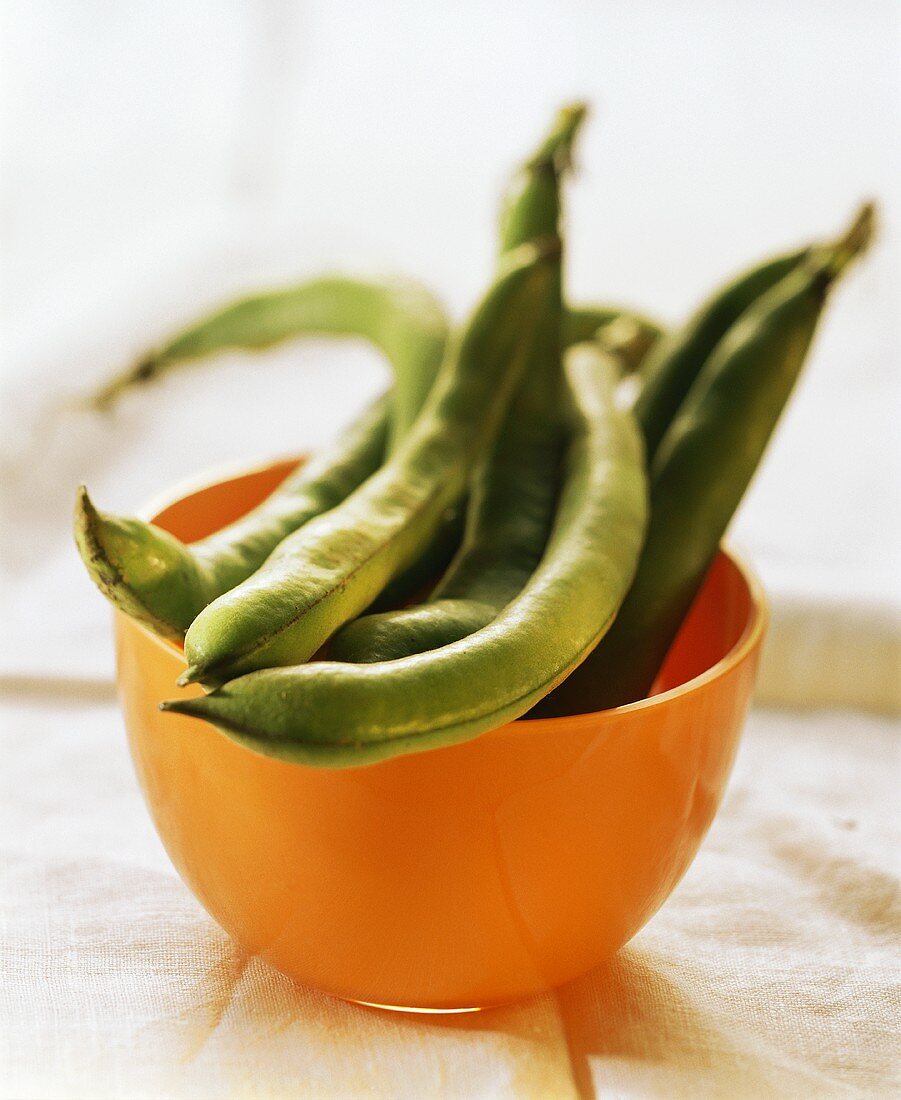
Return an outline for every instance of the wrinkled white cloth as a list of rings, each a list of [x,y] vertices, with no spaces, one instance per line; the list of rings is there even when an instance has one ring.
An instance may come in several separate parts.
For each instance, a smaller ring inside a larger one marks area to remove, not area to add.
[[[6,1100],[76,1098],[153,1100],[425,1098],[726,1097],[887,1097],[901,1093],[898,1069],[901,980],[896,958],[901,919],[897,801],[901,738],[888,720],[845,713],[756,712],[748,725],[725,803],[694,865],[664,908],[613,962],[552,993],[518,1005],[452,1019],[405,1016],[349,1005],[295,984],[243,953],[208,917],[175,875],[153,831],[131,771],[116,706],[105,700],[49,700],[36,696],[4,709],[3,751],[4,923],[0,993],[0,1095]]]

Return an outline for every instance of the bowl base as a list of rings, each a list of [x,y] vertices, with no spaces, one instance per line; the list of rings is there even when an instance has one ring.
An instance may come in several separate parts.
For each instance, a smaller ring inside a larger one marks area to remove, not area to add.
[[[384,1004],[349,998],[343,998],[351,1003],[393,1012],[404,1013],[436,1015],[455,1015],[479,1012],[483,1010],[481,1006],[474,1007],[444,1008],[414,1007]]]

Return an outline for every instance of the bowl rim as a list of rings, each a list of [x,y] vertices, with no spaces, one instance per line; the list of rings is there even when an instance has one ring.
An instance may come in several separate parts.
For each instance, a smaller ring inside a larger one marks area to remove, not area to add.
[[[698,690],[707,684],[724,676],[743,661],[760,642],[769,622],[769,607],[764,588],[758,576],[742,554],[736,551],[725,540],[720,543],[718,553],[723,553],[737,569],[748,590],[750,606],[747,621],[739,637],[734,644],[721,658],[702,673],[670,689],[614,708],[564,716],[530,719],[519,718],[505,724],[510,726],[526,723],[537,732],[549,726],[559,728],[561,724],[574,731],[587,724],[596,724],[599,715],[623,716],[666,704],[677,698]],[[184,478],[153,495],[135,513],[140,518],[150,523],[164,510],[188,496],[223,482],[268,471],[279,465],[302,462],[309,458],[309,451],[299,454],[277,456],[248,465],[236,460]],[[176,644],[157,635],[137,620],[128,619],[130,625],[141,632],[157,646],[183,661],[184,653]]]

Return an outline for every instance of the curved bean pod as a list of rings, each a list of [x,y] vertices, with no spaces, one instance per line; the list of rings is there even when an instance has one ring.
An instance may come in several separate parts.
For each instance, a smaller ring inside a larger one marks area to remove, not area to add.
[[[83,485],[76,496],[74,529],[76,545],[93,581],[114,606],[162,636],[180,643],[188,626],[207,604],[252,573],[286,534],[338,504],[377,468],[384,456],[387,434],[388,400],[383,397],[344,433],[335,446],[317,455],[291,475],[259,507],[205,539],[188,545],[154,524],[97,510]]]
[[[181,642],[189,625],[205,606],[252,574],[285,536],[341,500],[378,468],[387,449],[393,399],[386,396],[369,408],[342,436],[337,445],[304,465],[245,518],[188,547],[156,525],[96,509],[83,486],[76,497],[75,535],[80,554],[95,584],[113,604],[163,637]],[[93,399],[97,405],[109,405],[125,390],[169,372],[184,363],[231,348],[252,349],[307,332],[329,332],[335,335],[362,335],[371,321],[370,335],[378,330],[377,284],[357,284],[345,278],[328,284],[363,288],[356,301],[368,299],[370,310],[355,319],[348,315],[340,323],[340,310],[351,304],[352,294],[340,294],[328,305],[323,280],[284,292],[245,299],[198,323],[104,387]],[[383,288],[386,311],[393,318],[383,324],[377,341],[384,351],[405,347],[404,354],[415,358],[417,346],[423,355],[418,391],[434,375],[439,331],[447,325],[438,319],[438,303],[413,285],[396,280]],[[606,318],[623,319],[621,353],[628,359],[658,332],[655,325],[628,312],[602,307],[586,307],[573,311],[568,342],[589,338]],[[448,563],[448,548],[456,545],[458,525],[453,521],[429,558],[432,576]],[[394,603],[413,594],[427,578],[413,566],[410,578],[399,577],[393,587]],[[410,308],[406,331],[414,334],[406,346],[402,310]],[[417,321],[414,315],[418,307],[432,321]],[[435,348],[427,334],[433,330]]]
[[[244,299],[197,323],[104,388],[95,400],[106,405],[126,388],[165,373],[182,363],[231,348],[249,350],[308,333],[367,337],[387,355],[398,380],[394,391],[372,405],[342,436],[335,446],[291,474],[265,501],[239,521],[188,547],[153,524],[96,510],[83,488],[76,501],[75,539],[92,579],[113,604],[166,638],[181,641],[188,626],[205,606],[252,574],[286,535],[340,502],[378,468],[390,443],[388,434],[407,430],[437,374],[447,336],[447,323],[437,301],[417,284],[400,280],[377,283],[335,278],[313,282],[283,292]]]
[[[613,371],[596,350],[582,346],[567,357],[567,376],[573,399],[563,485],[552,535],[541,563],[524,589],[489,626],[452,645],[395,661],[361,665],[317,661],[297,667],[269,669],[242,677],[209,695],[164,702],[163,709],[207,719],[228,736],[256,752],[297,763],[332,767],[355,766],[392,756],[464,741],[520,715],[579,664],[608,628],[634,575],[646,520],[646,488],[640,438],[631,416],[613,402]]]
[[[340,505],[285,538],[256,573],[203,610],[186,633],[185,650],[190,666],[186,677],[214,685],[254,669],[306,660],[345,622],[365,609],[399,571],[411,563],[431,540],[447,508],[461,498],[473,468],[491,444],[519,376],[540,318],[547,311],[559,258],[559,241],[553,239],[540,248],[525,245],[511,256],[506,268],[483,300],[454,353],[447,358],[430,397],[400,451]]]
[[[255,294],[235,301],[192,325],[103,386],[91,399],[99,409],[111,405],[126,390],[160,377],[186,363],[231,350],[262,350],[303,335],[358,336],[382,351],[398,382],[393,392],[390,448],[396,449],[424,403],[442,361],[448,333],[447,319],[439,302],[427,290],[412,280],[397,278],[376,281],[334,276],[320,278],[286,289]]]
[[[874,212],[869,204],[863,208],[843,239],[832,246],[813,250],[805,262],[795,266],[740,317],[709,358],[664,437],[651,468],[651,518],[638,572],[612,629],[580,668],[532,712],[535,718],[592,711],[629,703],[646,695],[709,568],[724,533],[749,484],[803,365],[829,290],[851,259],[866,247],[872,235]]]
[[[474,477],[463,541],[455,558],[425,604],[364,616],[343,626],[329,643],[330,659],[351,662],[370,662],[396,659],[449,644],[487,625],[526,583],[541,559],[553,521],[561,443],[559,412],[562,378],[560,354],[562,302],[562,274],[558,271],[553,310],[549,310],[530,350],[522,379],[493,448]],[[523,233],[541,237],[560,232],[560,177],[570,163],[572,145],[586,111],[582,105],[559,112],[548,138],[515,176],[501,223],[501,255],[525,243]]]

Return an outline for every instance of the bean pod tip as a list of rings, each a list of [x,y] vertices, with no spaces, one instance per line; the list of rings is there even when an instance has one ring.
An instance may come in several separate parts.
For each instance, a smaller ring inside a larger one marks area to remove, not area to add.
[[[846,231],[831,247],[832,259],[829,266],[832,279],[838,277],[849,263],[865,251],[871,244],[877,228],[877,207],[875,201],[869,200],[862,204]]]

